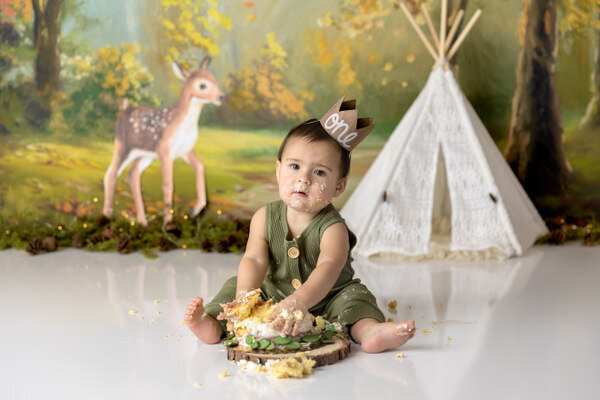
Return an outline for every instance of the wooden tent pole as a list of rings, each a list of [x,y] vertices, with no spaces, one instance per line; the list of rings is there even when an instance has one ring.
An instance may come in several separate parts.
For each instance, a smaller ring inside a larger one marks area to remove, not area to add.
[[[438,49],[440,48],[440,44],[436,31],[434,27],[425,3],[421,3],[421,9],[425,18],[430,32],[433,38],[435,44]]]
[[[456,15],[446,41],[444,52],[446,53],[452,42],[457,31],[459,24],[462,19],[463,15],[464,17],[464,12],[461,8]]]
[[[433,59],[437,61],[438,57],[435,51],[410,13],[404,4],[405,3],[400,3],[400,6],[406,16],[409,20],[411,24],[425,45],[430,54],[432,55]]]
[[[469,32],[470,31],[481,14],[481,10],[479,8],[472,17],[450,50],[447,55],[447,59],[451,59],[458,49],[462,42],[466,37]]]
[[[442,0],[441,18],[440,29],[440,38],[439,55],[438,57],[440,60],[444,58],[444,54],[447,25],[447,0]]]

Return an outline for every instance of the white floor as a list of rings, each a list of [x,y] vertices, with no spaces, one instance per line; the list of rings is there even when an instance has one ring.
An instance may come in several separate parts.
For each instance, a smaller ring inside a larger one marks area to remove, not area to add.
[[[503,262],[471,263],[434,262],[414,264],[391,262],[376,264],[356,259],[357,274],[377,296],[385,315],[396,320],[415,319],[419,333],[403,348],[376,355],[365,354],[354,344],[350,357],[335,365],[318,368],[312,376],[301,380],[275,380],[239,371],[238,366],[227,361],[222,345],[204,345],[193,338],[181,322],[186,303],[195,295],[212,297],[225,279],[234,273],[240,256],[183,251],[168,252],[151,261],[140,254],[124,255],[67,250],[35,257],[19,250],[0,251],[0,399],[198,399],[203,398],[274,399],[392,398],[421,399],[600,399],[600,246],[589,248],[574,243],[557,247],[548,246],[531,248],[524,256]],[[393,299],[398,303],[395,309],[387,307]],[[229,377],[217,377],[221,371],[228,371]],[[404,360],[395,356],[402,351]]]

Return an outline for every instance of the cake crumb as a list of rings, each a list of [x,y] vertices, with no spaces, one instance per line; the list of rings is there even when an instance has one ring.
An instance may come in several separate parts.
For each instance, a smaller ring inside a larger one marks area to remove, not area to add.
[[[303,357],[299,360],[293,357],[284,358],[276,361],[274,360],[268,361],[265,366],[267,375],[280,379],[283,378],[301,378],[304,376],[312,374],[312,370],[317,361]]]
[[[224,378],[228,376],[229,376],[228,373],[228,371],[226,370],[222,372],[217,375],[221,378]]]
[[[396,300],[393,300],[388,303],[388,308],[392,309],[396,309],[397,305],[398,304]]]
[[[401,353],[396,354],[396,358],[399,359],[404,359],[405,357],[404,353],[401,352]]]

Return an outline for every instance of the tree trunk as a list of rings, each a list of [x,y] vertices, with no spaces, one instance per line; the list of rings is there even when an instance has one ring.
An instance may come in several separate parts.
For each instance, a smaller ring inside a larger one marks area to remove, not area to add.
[[[594,68],[592,75],[592,97],[587,107],[586,113],[581,122],[580,127],[583,129],[590,129],[600,126],[600,24],[600,11],[596,10],[595,17],[596,15],[596,27],[594,28],[595,36]]]
[[[512,113],[509,134],[505,152],[507,161],[527,191],[534,201],[548,195],[554,196],[562,194],[566,181],[570,175],[570,167],[566,159],[563,144],[563,132],[556,89],[555,70],[555,60],[557,49],[557,4],[559,0],[524,0],[521,43],[522,47],[518,60],[516,86],[512,104]]]
[[[60,63],[58,43],[60,32],[60,24],[59,20],[60,10],[63,0],[47,0],[44,8],[44,2],[37,0],[33,0],[34,20],[34,42],[36,50],[35,69],[35,83],[38,94],[38,102],[43,112],[51,113],[51,101],[59,89],[59,81]]]

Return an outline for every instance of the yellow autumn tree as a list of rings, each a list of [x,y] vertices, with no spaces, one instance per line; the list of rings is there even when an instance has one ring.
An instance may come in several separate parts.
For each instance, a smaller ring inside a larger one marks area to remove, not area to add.
[[[148,87],[153,79],[146,68],[138,61],[137,56],[139,49],[136,44],[122,44],[121,47],[107,46],[101,48],[95,51],[91,60],[85,59],[78,60],[77,65],[78,72],[83,74],[89,73],[94,81],[103,88],[105,95],[108,95],[115,99],[126,98],[135,106],[148,97],[144,94],[144,89]]]
[[[304,105],[304,101],[312,101],[314,97],[313,93],[307,90],[302,90],[295,93],[286,86],[283,73],[287,67],[287,53],[276,40],[273,31],[267,35],[266,43],[259,49],[259,53],[252,63],[251,67],[243,68],[227,77],[226,83],[227,97],[227,105],[232,112],[236,114],[232,119],[241,119],[251,122],[271,123],[289,121],[297,121],[307,117]]]
[[[203,1],[193,0],[161,0],[161,15],[160,20],[164,34],[166,49],[165,58],[168,63],[177,60],[187,68],[195,65],[200,57],[199,50],[208,55],[213,55],[219,53],[217,41],[221,29],[231,30],[231,22],[229,18],[218,10],[218,0],[207,0]]]

